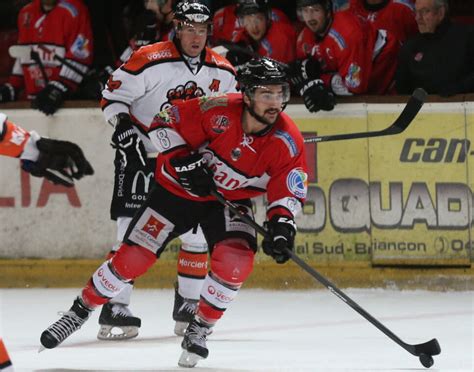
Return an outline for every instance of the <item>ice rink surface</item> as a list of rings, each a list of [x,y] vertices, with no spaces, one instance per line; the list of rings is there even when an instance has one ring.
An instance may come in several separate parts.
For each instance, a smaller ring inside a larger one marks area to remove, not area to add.
[[[305,291],[243,290],[216,327],[208,342],[209,358],[200,362],[193,371],[319,371],[323,372],[356,371],[421,371],[426,370],[416,358],[396,344],[347,305],[325,289]],[[98,310],[85,325],[57,348],[38,353],[40,333],[58,318],[57,311],[68,310],[79,290],[67,289],[0,289],[0,335],[4,340],[16,371],[191,371],[177,366],[177,361],[181,353],[179,337],[174,336],[171,315],[174,293],[170,290],[136,290],[132,297],[132,311],[143,320],[141,331],[136,339],[128,341],[98,341]],[[373,289],[349,289],[344,292],[407,343],[414,344],[437,338],[443,350],[429,371],[474,371],[474,292],[448,292],[404,291]]]

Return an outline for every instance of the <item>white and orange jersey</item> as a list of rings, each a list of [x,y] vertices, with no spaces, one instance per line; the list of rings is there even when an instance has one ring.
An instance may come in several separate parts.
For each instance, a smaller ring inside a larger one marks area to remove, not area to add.
[[[212,96],[220,93],[235,92],[237,84],[233,66],[223,57],[206,47],[203,52],[198,67],[194,69],[190,66],[173,41],[166,41],[145,46],[134,52],[126,63],[125,63],[111,75],[103,92],[101,106],[107,121],[114,116],[122,112],[129,113],[137,124],[137,128],[148,128],[156,114],[176,102],[203,96]],[[141,137],[148,152],[157,152],[153,146],[142,129]]]
[[[36,149],[36,141],[41,137],[35,132],[29,132],[19,126],[8,120],[5,114],[0,113],[0,155],[36,161],[40,152]]]
[[[296,125],[288,115],[282,113],[270,130],[264,134],[246,134],[242,127],[243,102],[242,94],[234,93],[211,98],[205,97],[179,103],[157,115],[155,120],[148,132],[151,139],[159,151],[155,176],[159,184],[178,196],[193,200],[214,200],[212,196],[198,197],[185,190],[179,183],[174,169],[169,162],[171,158],[196,151],[201,153],[214,173],[214,180],[219,190],[227,200],[236,200],[250,198],[267,193],[268,203],[267,215],[269,219],[275,214],[286,215],[292,218],[300,211],[307,193],[307,168],[303,138]]]

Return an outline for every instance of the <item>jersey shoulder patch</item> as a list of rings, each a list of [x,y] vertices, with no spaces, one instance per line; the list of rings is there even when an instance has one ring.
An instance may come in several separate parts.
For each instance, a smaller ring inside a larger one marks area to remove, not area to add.
[[[180,59],[181,57],[173,42],[169,41],[164,42],[160,42],[141,47],[131,55],[129,59],[121,68],[127,72],[136,73],[140,72],[145,69],[148,65],[152,65],[170,60]]]

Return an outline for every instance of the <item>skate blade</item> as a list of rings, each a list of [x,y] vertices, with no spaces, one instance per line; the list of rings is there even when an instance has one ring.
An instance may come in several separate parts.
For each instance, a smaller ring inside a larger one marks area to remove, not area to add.
[[[187,350],[183,350],[183,351],[178,362],[178,366],[186,368],[191,368],[195,367],[199,360],[204,359],[204,358],[196,354],[188,352]]]
[[[139,332],[139,328],[135,326],[119,326],[101,325],[100,329],[97,336],[98,340],[111,341],[115,341],[126,340],[131,339],[137,337]],[[118,331],[119,333],[115,333]]]
[[[185,334],[185,332],[189,324],[188,322],[184,322],[176,321],[174,329],[174,333],[178,336],[184,336]]]

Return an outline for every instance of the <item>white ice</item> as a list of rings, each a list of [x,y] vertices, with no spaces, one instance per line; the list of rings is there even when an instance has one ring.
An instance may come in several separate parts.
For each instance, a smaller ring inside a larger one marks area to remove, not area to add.
[[[387,337],[338,298],[326,290],[286,291],[248,290],[244,288],[216,327],[208,342],[210,356],[198,364],[194,371],[352,371],[425,371],[418,360]],[[58,318],[57,311],[68,310],[79,289],[0,289],[0,335],[4,340],[16,371],[115,371],[122,370],[145,371],[190,371],[176,366],[181,352],[179,338],[173,335],[171,312],[174,293],[170,290],[136,290],[132,298],[132,310],[142,318],[142,327],[138,338],[128,341],[100,341],[96,339],[98,310],[83,327],[57,348],[38,353],[40,333]],[[442,349],[430,371],[474,371],[474,307],[474,292],[450,292],[404,291],[373,289],[352,289],[344,292],[407,343],[418,344],[437,337]]]

